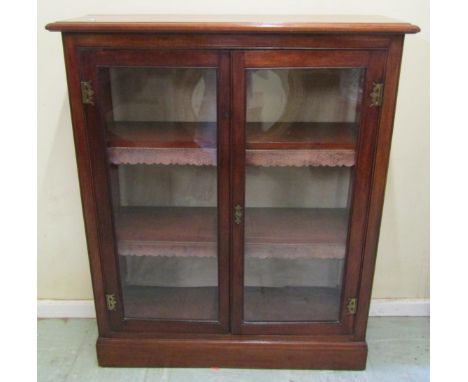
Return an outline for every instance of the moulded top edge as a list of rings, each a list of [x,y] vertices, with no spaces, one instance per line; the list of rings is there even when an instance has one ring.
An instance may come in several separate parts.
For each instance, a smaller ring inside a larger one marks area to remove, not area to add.
[[[419,27],[415,25],[380,16],[311,15],[274,15],[270,16],[258,15],[90,15],[83,17],[51,23],[46,26],[49,31],[78,32],[149,33],[154,32],[188,32],[211,33],[242,32],[307,33],[408,33],[416,33],[420,31]]]

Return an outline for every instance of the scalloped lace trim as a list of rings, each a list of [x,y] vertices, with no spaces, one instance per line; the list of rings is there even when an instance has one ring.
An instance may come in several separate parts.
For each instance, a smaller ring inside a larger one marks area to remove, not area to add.
[[[285,258],[289,259],[304,258],[329,259],[332,258],[343,259],[345,255],[345,245],[331,243],[311,244],[246,244],[245,257],[265,259],[268,258]],[[179,243],[153,242],[121,241],[118,245],[118,251],[120,255],[127,256],[146,256],[169,257],[216,257],[217,253],[217,248],[216,243]]]
[[[108,156],[111,163],[116,164],[150,164],[173,165],[216,166],[216,149],[170,148],[124,148],[114,147],[108,149]],[[312,166],[341,166],[350,167],[355,165],[355,154],[354,150],[246,150],[246,164],[249,165],[266,167],[281,166],[293,166],[297,167]]]

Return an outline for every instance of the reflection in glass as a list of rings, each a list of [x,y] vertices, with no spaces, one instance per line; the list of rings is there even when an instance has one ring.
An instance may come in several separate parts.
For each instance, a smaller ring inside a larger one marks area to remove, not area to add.
[[[117,67],[100,69],[102,91],[106,94],[101,109],[107,128],[108,157],[114,221],[119,258],[125,317],[167,320],[216,320],[218,316],[217,231],[216,108],[216,69],[170,68],[141,68]]]
[[[350,191],[352,187],[356,140],[359,121],[359,104],[362,94],[363,71],[358,69],[247,69],[246,151],[246,197],[245,228],[244,321],[338,321],[339,315],[342,281],[348,229]]]

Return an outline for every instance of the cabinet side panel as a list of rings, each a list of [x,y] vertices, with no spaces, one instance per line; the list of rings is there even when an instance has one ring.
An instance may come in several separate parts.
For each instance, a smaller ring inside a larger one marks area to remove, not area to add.
[[[107,312],[105,309],[105,301],[102,276],[102,266],[99,251],[98,225],[96,211],[96,203],[94,191],[94,177],[91,164],[91,155],[89,151],[88,138],[86,127],[86,121],[81,99],[80,80],[80,72],[76,41],[73,35],[63,34],[63,43],[68,87],[74,138],[76,156],[79,180],[88,251],[97,319],[99,332],[102,335],[110,331]]]
[[[355,338],[361,340],[365,338],[376,258],[384,198],[390,151],[399,75],[404,37],[399,35],[392,40],[388,52],[384,82],[384,92],[377,139],[376,150],[374,154],[374,166],[371,181],[370,207],[368,218],[367,233],[364,248],[364,255],[361,278],[358,309],[355,324]]]

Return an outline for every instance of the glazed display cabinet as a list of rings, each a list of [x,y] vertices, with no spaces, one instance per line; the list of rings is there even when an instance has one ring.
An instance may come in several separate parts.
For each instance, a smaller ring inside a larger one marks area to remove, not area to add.
[[[291,17],[258,21],[256,17],[239,19],[145,16],[126,17],[98,16],[48,24],[47,29],[62,31],[79,175],[99,333],[96,349],[100,366],[189,366],[364,369],[367,353],[365,337],[384,191],[404,34],[418,32],[417,26],[383,19]]]

